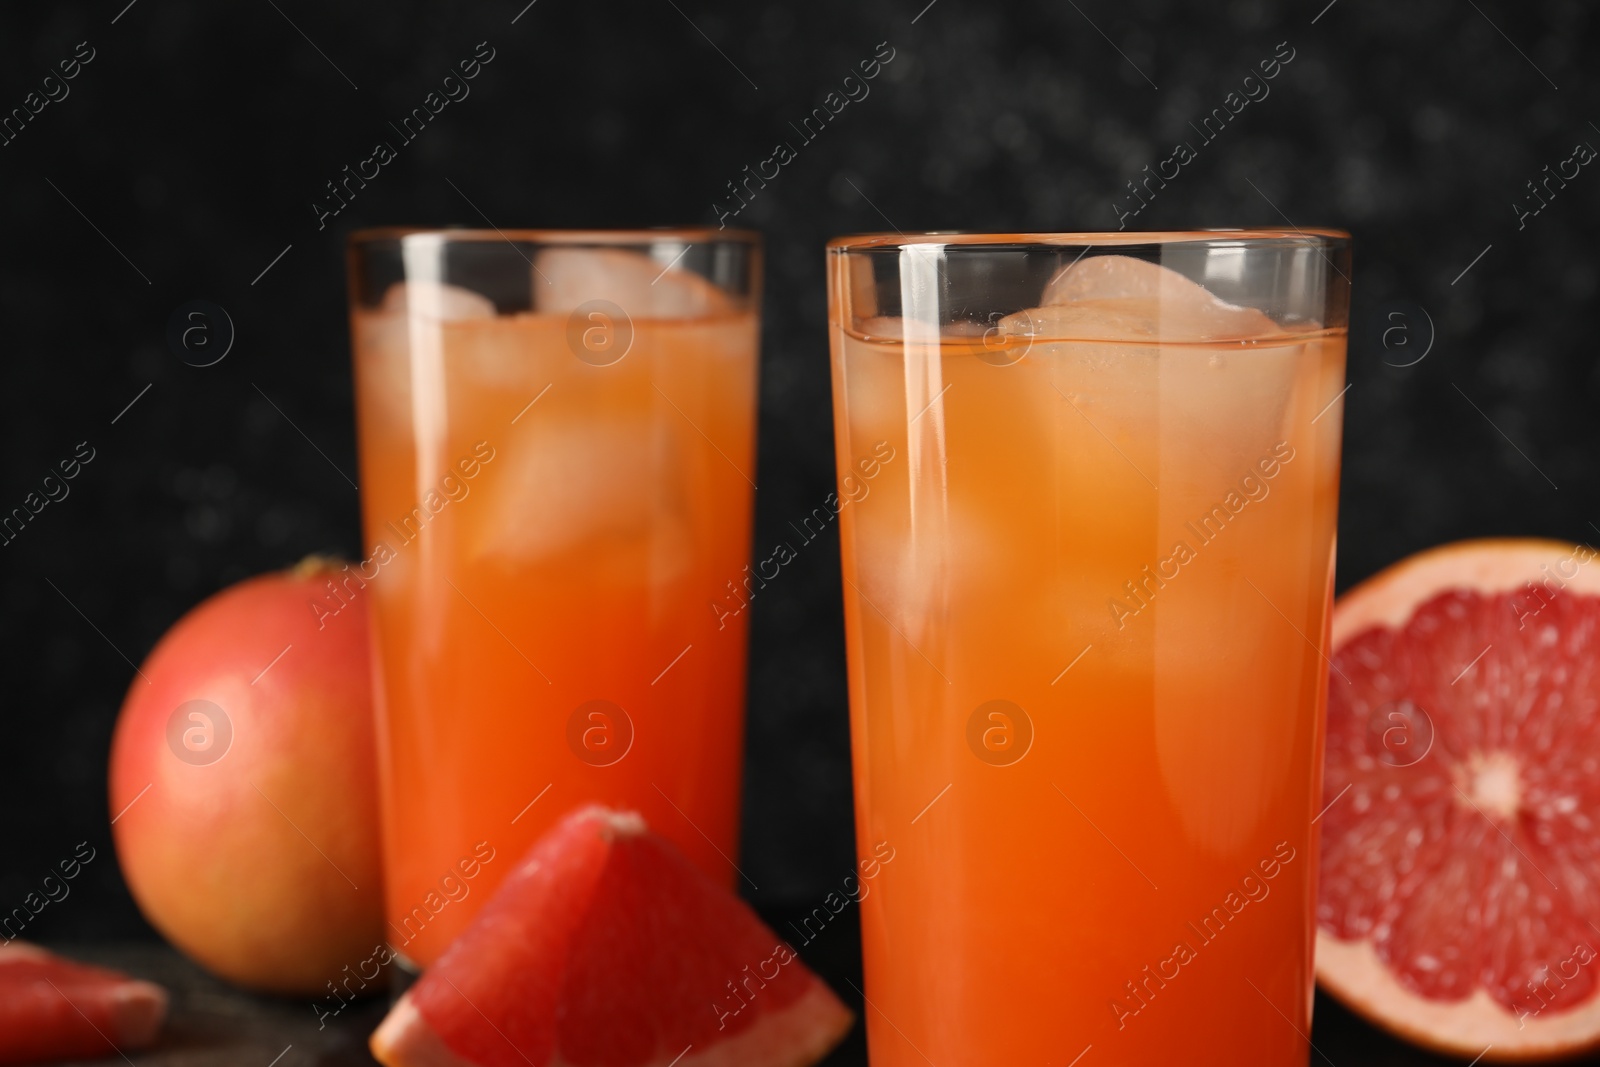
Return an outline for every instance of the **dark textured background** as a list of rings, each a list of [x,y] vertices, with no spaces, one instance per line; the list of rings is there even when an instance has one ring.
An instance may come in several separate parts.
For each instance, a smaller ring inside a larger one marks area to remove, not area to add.
[[[9,511],[84,439],[97,457],[0,555],[5,661],[0,904],[9,909],[80,839],[103,849],[67,903],[44,911],[29,935],[48,940],[137,935],[143,928],[111,862],[103,775],[114,714],[137,662],[184,609],[226,584],[321,549],[359,554],[357,496],[306,438],[346,471],[355,467],[342,253],[344,234],[359,225],[494,222],[504,226],[604,226],[716,221],[711,203],[883,41],[896,51],[866,100],[850,105],[738,218],[768,237],[757,535],[762,544],[829,493],[833,480],[821,244],[833,234],[888,228],[1085,230],[1115,228],[1114,200],[1284,40],[1295,60],[1136,220],[1135,227],[1333,225],[1354,231],[1357,260],[1339,578],[1342,587],[1408,552],[1448,539],[1499,533],[1597,539],[1594,304],[1600,163],[1588,167],[1520,232],[1512,205],[1541,169],[1600,139],[1593,75],[1596,18],[1582,2],[1231,3],[1083,0],[999,6],[960,0],[910,0],[754,6],[698,0],[539,0],[512,24],[525,2],[365,5],[276,0],[215,4],[105,0],[8,7],[0,17],[0,110],[13,107],[85,39],[97,56],[0,156],[0,308],[7,340],[0,389],[0,511]],[[853,862],[837,546],[808,552],[754,606],[744,861],[767,908],[815,903]],[[453,104],[320,233],[310,203],[483,40],[497,51],[465,101]],[[210,369],[180,363],[164,340],[172,310],[199,297],[225,306],[238,330],[232,354]]]

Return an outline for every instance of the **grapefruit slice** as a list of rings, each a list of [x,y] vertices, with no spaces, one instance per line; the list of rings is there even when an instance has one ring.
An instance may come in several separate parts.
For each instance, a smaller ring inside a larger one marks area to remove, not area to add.
[[[842,1039],[853,1021],[849,1010],[743,902],[698,870],[666,840],[648,831],[639,815],[589,807],[571,814],[539,841],[462,934],[394,1007],[370,1040],[375,1057],[393,1067],[809,1067]]]
[[[160,987],[105,969],[73,963],[30,944],[14,941],[0,947],[0,1064],[29,1064],[71,1059],[106,1057],[143,1048],[153,1041],[165,1017],[168,996]]]
[[[1317,975],[1324,988],[1356,1011],[1400,1036],[1446,1053],[1504,1061],[1565,1057],[1600,1044],[1600,560],[1592,548],[1550,541],[1484,540],[1449,545],[1419,554],[1366,581],[1340,599],[1333,612],[1316,957]]]

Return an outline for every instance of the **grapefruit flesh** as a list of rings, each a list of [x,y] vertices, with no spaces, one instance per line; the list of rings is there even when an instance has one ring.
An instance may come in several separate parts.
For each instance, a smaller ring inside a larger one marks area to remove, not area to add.
[[[146,1047],[155,1037],[166,1014],[168,995],[159,987],[109,970],[73,963],[34,946],[15,941],[0,947],[0,1064],[24,1064],[109,1056]]]
[[[836,997],[743,902],[697,869],[666,840],[648,831],[638,815],[587,807],[568,816],[537,844],[458,939],[397,1004],[371,1039],[373,1055],[389,1067],[734,1067],[805,1067],[824,1056],[848,1032],[853,1016]]]
[[[1333,614],[1316,959],[1322,986],[1367,1018],[1415,1042],[1470,1058],[1513,1060],[1567,1056],[1600,1044],[1600,721],[1600,558],[1587,547],[1548,541],[1494,540],[1458,543],[1422,553],[1376,576],[1341,598]]]

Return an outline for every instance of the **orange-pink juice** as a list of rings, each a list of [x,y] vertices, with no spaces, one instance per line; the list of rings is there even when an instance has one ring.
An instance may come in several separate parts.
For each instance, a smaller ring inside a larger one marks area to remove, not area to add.
[[[691,318],[634,318],[627,356],[607,365],[575,357],[568,315],[530,313],[448,318],[410,311],[359,311],[354,316],[364,523],[368,539],[386,562],[367,564],[374,607],[389,932],[393,945],[417,965],[435,959],[535,839],[562,814],[588,801],[635,809],[719,881],[735,879],[747,615],[720,618],[708,605],[749,559],[758,320],[748,311]]]
[[[975,331],[919,332],[898,320],[842,321],[848,281],[836,272],[833,335],[837,454],[841,481],[882,441],[895,451],[862,501],[841,513],[859,849],[887,840],[897,852],[862,903],[870,1052],[874,1067],[989,1063],[1091,1065],[1193,1062],[1304,1065],[1312,989],[1313,818],[1320,764],[1325,669],[1319,651],[1331,586],[1340,438],[1339,410],[1326,411],[1342,387],[1346,337],[1340,329],[1217,344],[1074,340],[1071,332],[980,338]]]

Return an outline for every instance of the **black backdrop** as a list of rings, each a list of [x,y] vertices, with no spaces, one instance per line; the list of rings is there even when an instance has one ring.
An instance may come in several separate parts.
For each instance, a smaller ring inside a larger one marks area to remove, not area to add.
[[[527,0],[441,4],[98,0],[8,7],[0,17],[0,110],[49,101],[0,148],[0,306],[6,343],[0,390],[0,513],[19,505],[82,440],[96,451],[69,491],[0,548],[0,638],[5,654],[0,900],[18,900],[80,839],[109,849],[104,773],[112,722],[133,668],[184,609],[226,584],[321,549],[359,555],[357,496],[331,466],[355,467],[342,250],[349,229],[383,223],[601,227],[713,221],[727,188],[885,42],[895,58],[738,216],[768,237],[756,542],[767,544],[832,488],[822,243],[833,234],[880,229],[1115,229],[1132,180],[1188,139],[1200,151],[1133,219],[1131,227],[1334,225],[1356,234],[1356,277],[1339,569],[1342,587],[1406,553],[1447,539],[1499,533],[1599,539],[1594,309],[1600,167],[1588,166],[1535,202],[1525,183],[1566,166],[1579,142],[1600,146],[1594,75],[1595,17],[1582,2],[1307,0],[1290,4],[1069,0],[1003,6],[971,0],[855,0],[760,7],[700,0]],[[754,605],[744,862],[768,904],[815,901],[853,862],[837,547],[809,552]],[[495,53],[464,99],[453,103],[320,230],[313,202],[482,41]],[[137,935],[143,928],[112,863],[93,863],[76,889],[93,903],[47,910],[29,935],[47,939]],[[203,370],[180,362],[165,339],[173,309],[196,298],[224,306],[237,332],[228,358]],[[1267,59],[1293,56],[1211,143],[1190,130]],[[72,81],[43,81],[78,54]]]

